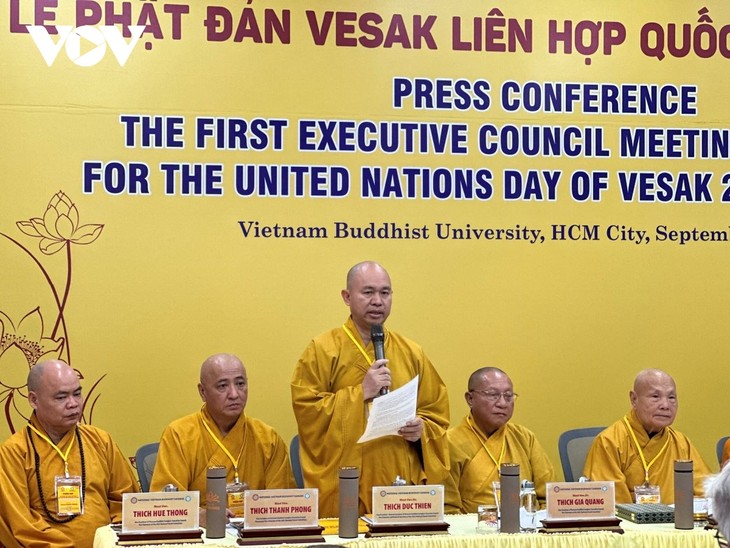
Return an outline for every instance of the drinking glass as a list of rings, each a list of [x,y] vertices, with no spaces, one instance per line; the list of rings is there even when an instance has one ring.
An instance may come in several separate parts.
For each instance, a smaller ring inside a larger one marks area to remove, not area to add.
[[[478,519],[477,528],[477,533],[499,533],[499,525],[497,509],[497,505],[478,505],[477,512]]]
[[[530,532],[536,531],[536,525],[535,525],[538,506],[537,496],[534,489],[525,489],[521,496],[521,506],[527,519],[527,526],[522,528],[523,531]]]
[[[492,484],[493,493],[497,510],[498,516],[502,517],[501,516],[501,483],[498,481],[493,481]]]

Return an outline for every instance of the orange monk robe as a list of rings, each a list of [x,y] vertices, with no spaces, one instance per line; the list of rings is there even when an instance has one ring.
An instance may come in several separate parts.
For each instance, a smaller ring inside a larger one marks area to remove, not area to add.
[[[93,426],[78,425],[83,450],[86,485],[83,514],[66,523],[58,524],[49,519],[44,511],[38,486],[33,446],[30,441],[31,437],[39,458],[42,493],[51,516],[60,520],[56,513],[57,501],[54,491],[55,477],[64,475],[64,464],[62,459],[49,443],[27,428],[16,433],[0,446],[0,542],[8,547],[25,546],[51,546],[55,548],[87,548],[92,546],[96,529],[115,521],[121,521],[122,493],[138,491],[137,484],[127,460],[107,433]],[[81,450],[73,428],[57,445],[64,453],[72,438],[74,442],[68,457],[70,476],[82,476]],[[33,414],[30,423],[38,430],[46,434]]]
[[[520,476],[522,480],[533,481],[540,504],[544,507],[546,496],[546,482],[555,481],[554,469],[547,455],[533,433],[525,427],[508,422],[487,438],[475,424],[471,416],[471,427],[466,416],[459,425],[448,430],[447,436],[449,441],[451,470],[445,491],[445,504],[447,513],[476,513],[478,504],[495,504],[492,483],[500,480],[498,467],[486,451],[485,445],[498,462],[504,442],[505,452],[500,463],[516,463],[520,465]]]
[[[615,503],[629,503],[634,501],[634,487],[643,484],[645,480],[645,472],[640,455],[624,421],[619,420],[599,434],[594,441],[589,451],[584,468],[583,475],[597,481],[615,481]],[[693,460],[694,480],[694,494],[701,497],[704,493],[703,481],[711,472],[697,450],[685,435],[669,427],[665,428],[650,438],[632,409],[627,416],[632,429],[644,454],[645,459],[648,464],[666,447],[656,461],[649,468],[649,483],[660,487],[661,502],[665,504],[674,504],[674,460]]]
[[[448,447],[445,434],[449,420],[448,391],[435,369],[419,345],[391,331],[386,331],[384,349],[391,375],[391,390],[395,390],[419,375],[417,416],[423,419],[422,435],[418,442],[409,442],[399,436],[387,436],[361,444],[356,443],[365,430],[369,404],[363,400],[362,381],[374,358],[372,342],[364,349],[368,355],[367,360],[341,327],[318,336],[307,346],[296,367],[291,383],[293,405],[300,437],[300,453],[305,485],[319,488],[320,517],[330,517],[338,515],[338,469],[342,466],[357,466],[360,470],[360,514],[371,512],[372,486],[391,485],[398,474],[410,484],[443,484],[448,474]],[[352,320],[348,318],[346,326],[362,347],[363,343]]]
[[[208,467],[217,466],[227,467],[227,482],[234,482],[235,472],[233,463],[209,433],[203,424],[204,420],[234,458],[240,457],[238,467],[239,481],[248,483],[250,489],[294,488],[295,484],[288,455],[287,446],[274,429],[261,421],[242,414],[225,438],[209,414],[204,403],[200,411],[173,421],[163,432],[150,486],[150,491],[161,491],[166,484],[174,484],[180,490],[193,490],[202,492],[200,503],[204,507]]]
[[[730,460],[730,439],[729,439],[725,442],[724,446],[721,460],[722,466],[723,468]]]

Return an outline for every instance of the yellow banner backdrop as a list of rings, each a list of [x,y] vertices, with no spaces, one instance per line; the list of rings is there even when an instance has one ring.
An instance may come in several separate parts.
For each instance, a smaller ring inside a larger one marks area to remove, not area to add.
[[[730,128],[726,97],[730,82],[730,7],[725,2],[545,2],[323,1],[312,4],[279,0],[174,1],[8,0],[0,11],[2,194],[0,202],[0,390],[3,439],[29,416],[25,386],[28,366],[45,357],[61,356],[81,372],[87,400],[85,419],[111,432],[126,454],[159,436],[167,422],[198,409],[197,370],[205,357],[221,350],[240,355],[251,379],[248,412],[272,424],[288,440],[295,431],[288,384],[296,359],[311,337],[344,321],[347,312],[339,296],[348,267],[362,259],[378,259],[392,274],[395,303],[388,325],[422,344],[449,386],[453,424],[467,411],[462,396],[472,370],[494,364],[509,372],[520,395],[514,420],[533,428],[559,470],[556,439],[567,428],[610,424],[627,410],[632,379],[640,368],[661,366],[676,377],[681,405],[677,423],[715,466],[714,442],[730,428],[720,409],[729,389],[726,379],[729,250]]]

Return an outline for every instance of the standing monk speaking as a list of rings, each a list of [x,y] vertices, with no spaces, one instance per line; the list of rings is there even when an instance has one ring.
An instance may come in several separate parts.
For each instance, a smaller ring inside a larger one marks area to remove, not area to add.
[[[447,388],[419,345],[393,331],[385,330],[384,347],[386,359],[376,360],[371,339],[371,325],[384,323],[390,314],[393,292],[389,274],[378,263],[367,261],[353,266],[348,273],[346,289],[341,292],[343,300],[350,310],[350,316],[343,325],[320,335],[310,342],[298,362],[291,383],[293,406],[298,425],[301,461],[306,486],[319,488],[320,516],[336,516],[338,512],[338,469],[343,466],[357,466],[360,470],[359,510],[361,514],[371,512],[372,486],[392,484],[397,475],[409,484],[442,484],[448,474],[448,447],[445,435],[449,420]],[[383,437],[361,444],[356,443],[365,430],[370,404],[384,386],[394,391],[417,376],[419,380],[416,417],[404,425],[396,435]]]

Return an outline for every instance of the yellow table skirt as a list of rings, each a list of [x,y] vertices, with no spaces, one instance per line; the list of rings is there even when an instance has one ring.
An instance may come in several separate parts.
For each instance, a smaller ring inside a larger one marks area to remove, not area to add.
[[[357,539],[342,539],[333,535],[324,536],[327,543],[351,547],[380,548],[479,548],[492,546],[502,548],[692,548],[716,548],[715,533],[698,528],[688,531],[675,530],[673,524],[636,525],[625,520],[620,522],[625,534],[597,532],[558,534],[476,534],[475,529],[477,520],[475,515],[446,516],[450,526],[449,535],[427,536],[411,536],[365,539],[362,535]],[[103,527],[97,530],[94,542],[94,548],[112,548],[116,546],[116,534],[108,527]],[[205,546],[228,548],[236,546],[235,535],[231,530],[224,539],[206,540]],[[190,548],[196,545],[166,544],[158,548]],[[303,544],[290,546],[306,546],[310,544]]]

